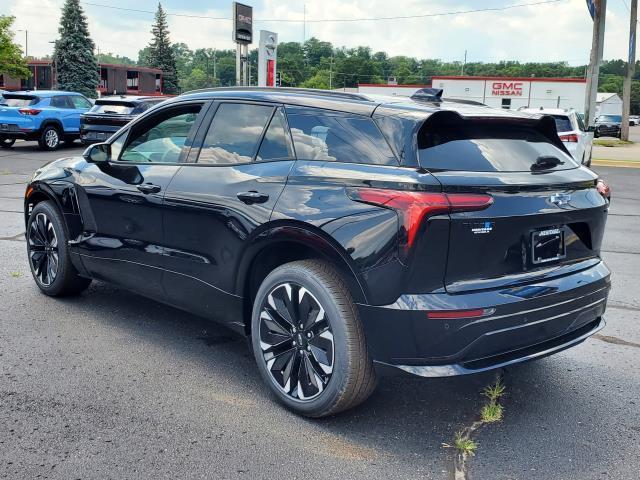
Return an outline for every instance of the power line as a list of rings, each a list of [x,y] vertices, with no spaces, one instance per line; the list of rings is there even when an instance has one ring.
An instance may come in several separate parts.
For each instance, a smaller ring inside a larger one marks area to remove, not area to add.
[[[501,7],[484,8],[433,13],[428,13],[412,15],[381,17],[349,18],[319,19],[303,19],[299,20],[293,19],[255,19],[256,22],[309,23],[338,22],[353,22],[372,21],[395,20],[419,18],[426,18],[459,15],[474,13],[493,12],[525,7],[564,2],[569,0],[541,0],[533,2],[512,4]],[[155,11],[112,6],[93,2],[82,1],[81,4],[92,6],[117,10],[141,13],[155,14]],[[220,17],[172,13],[164,11],[167,16],[183,17],[188,18],[214,20],[233,20],[229,17]]]

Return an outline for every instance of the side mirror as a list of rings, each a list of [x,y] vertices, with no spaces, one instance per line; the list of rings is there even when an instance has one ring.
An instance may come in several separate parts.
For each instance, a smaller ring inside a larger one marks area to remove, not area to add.
[[[106,143],[98,143],[90,146],[84,151],[83,156],[86,161],[92,163],[104,163],[109,161],[111,157],[111,149],[110,144]]]
[[[591,125],[592,126],[587,127],[586,131],[589,132],[595,132],[596,130],[595,126]]]

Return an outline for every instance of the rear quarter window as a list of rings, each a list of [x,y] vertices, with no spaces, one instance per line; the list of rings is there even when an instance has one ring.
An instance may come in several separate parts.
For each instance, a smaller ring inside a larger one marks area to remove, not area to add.
[[[568,116],[560,115],[553,115],[554,121],[555,119],[556,127],[558,132],[567,132],[575,130],[572,125],[571,120]]]
[[[368,117],[328,114],[320,112],[316,115],[289,113],[287,116],[297,158],[304,160],[334,161],[345,163],[356,163],[386,165],[397,165],[398,163],[388,144],[372,119]]]
[[[466,125],[447,125],[437,126],[419,134],[419,158],[421,167],[434,171],[444,171],[449,170],[479,172],[506,172],[531,171],[532,167],[540,157],[557,157],[561,163],[552,170],[564,170],[574,168],[578,166],[570,156],[550,142],[543,134],[532,128],[509,126],[485,126],[474,124]]]

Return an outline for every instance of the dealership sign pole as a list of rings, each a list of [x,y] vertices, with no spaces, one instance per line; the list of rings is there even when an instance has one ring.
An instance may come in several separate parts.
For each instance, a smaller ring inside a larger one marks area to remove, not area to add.
[[[237,44],[236,51],[236,85],[240,86],[244,86],[248,85],[248,61],[249,57],[248,50],[248,45],[252,43],[252,7],[234,1],[232,5],[233,28],[232,39]]]
[[[631,89],[633,78],[635,74],[636,48],[637,12],[638,4],[638,0],[631,0],[630,15],[629,47],[627,69],[625,75],[623,87],[623,109],[621,131],[621,139],[625,141],[629,140],[629,120],[631,100]]]
[[[277,33],[261,30],[260,33],[260,37],[258,55],[258,85],[263,86],[272,87],[276,86],[277,51],[278,37]]]
[[[587,5],[593,19],[593,30],[592,45],[589,68],[588,68],[586,92],[585,105],[585,121],[588,126],[592,126],[594,122],[597,95],[599,70],[603,55],[606,9],[606,0],[587,0]]]

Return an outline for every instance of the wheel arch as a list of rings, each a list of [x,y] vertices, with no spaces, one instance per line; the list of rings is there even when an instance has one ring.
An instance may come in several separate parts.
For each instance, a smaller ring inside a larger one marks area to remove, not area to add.
[[[236,292],[243,297],[243,316],[246,334],[250,334],[251,314],[255,294],[265,277],[278,266],[294,261],[308,259],[321,259],[327,261],[340,272],[356,302],[361,303],[367,303],[367,296],[364,286],[350,260],[347,253],[326,234],[319,229],[306,224],[297,223],[274,226],[258,234],[245,253],[240,261],[236,281]]]
[[[53,119],[49,118],[50,119],[45,119],[41,122],[39,130],[40,134],[47,126],[55,126],[58,130],[61,135],[64,135],[64,129],[63,125],[61,121],[57,119]]]

